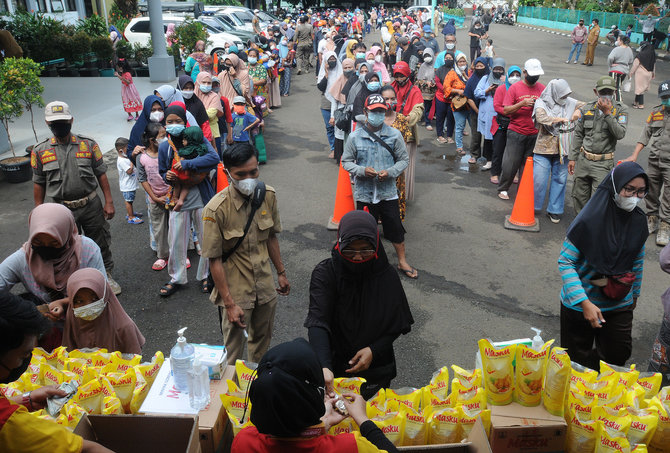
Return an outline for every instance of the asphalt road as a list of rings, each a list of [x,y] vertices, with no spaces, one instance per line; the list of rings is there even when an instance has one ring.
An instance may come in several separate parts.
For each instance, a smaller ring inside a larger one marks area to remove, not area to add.
[[[499,201],[487,175],[455,156],[455,147],[436,144],[434,133],[422,129],[416,173],[416,200],[408,206],[406,243],[409,262],[419,270],[419,280],[402,279],[415,320],[413,330],[395,342],[398,372],[394,387],[426,385],[433,371],[450,363],[472,368],[478,339],[488,337],[496,341],[532,336],[531,326],[541,328],[545,339],[559,338],[560,280],[556,261],[567,227],[574,216],[568,199],[564,220],[557,226],[540,214],[541,231],[534,234],[503,229],[504,216],[511,212],[512,202]],[[276,188],[283,228],[279,241],[292,289],[289,297],[280,297],[272,344],[307,335],[303,325],[308,305],[308,289],[311,270],[328,255],[336,234],[324,228],[332,213],[338,166],[327,159],[327,145],[314,75],[295,76],[290,98],[283,98],[284,106],[266,120],[266,138],[269,160],[261,169],[261,179]],[[194,281],[168,299],[159,298],[158,290],[169,278],[166,271],[156,272],[150,269],[155,257],[148,246],[148,225],[127,225],[112,152],[108,154],[109,173],[118,215],[111,221],[116,268],[114,276],[123,287],[122,304],[146,337],[145,356],[150,357],[157,349],[169,353],[180,327],[189,326],[186,336],[189,341],[221,344],[217,312]],[[611,47],[597,46],[595,67],[565,64],[570,45],[569,38],[494,23],[490,31],[498,55],[519,66],[530,56],[541,59],[546,74],[541,81],[561,76],[569,82],[577,99],[590,100],[596,79],[607,72],[606,57]],[[45,79],[45,100],[60,98],[71,103],[76,116],[74,131],[98,138],[104,145],[130,130],[119,108],[118,85],[115,79]],[[658,267],[659,246],[648,240],[642,293],[635,313],[633,363],[644,369],[663,314],[660,299],[670,280]],[[27,218],[32,205],[32,183],[13,185],[1,182],[0,257],[6,257],[20,246],[27,238]],[[616,159],[630,155],[651,107],[655,105],[658,82],[670,78],[666,62],[657,62],[656,77],[644,111],[630,109],[628,133],[618,148]],[[29,143],[29,123],[21,118],[13,133],[20,143]],[[466,31],[458,30],[459,48],[469,54]],[[152,86],[147,79],[136,79],[141,94],[147,95]],[[188,253],[194,266],[188,273],[194,279],[197,253]],[[390,243],[384,242],[391,262],[397,264]],[[137,195],[136,210],[144,210],[144,197]],[[38,133],[44,137],[47,129],[38,123]],[[634,94],[626,93],[625,101],[630,106]]]

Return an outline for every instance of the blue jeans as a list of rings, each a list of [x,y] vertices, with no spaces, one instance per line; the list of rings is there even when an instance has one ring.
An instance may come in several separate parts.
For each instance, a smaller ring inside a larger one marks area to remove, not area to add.
[[[455,122],[455,131],[454,138],[456,145],[457,149],[463,149],[463,134],[469,114],[469,109],[464,111],[453,111]]]
[[[330,109],[326,110],[327,109],[321,109],[322,116],[325,124],[327,136],[329,144],[331,150],[334,150],[335,144],[334,126],[329,124],[330,118],[331,118]]]
[[[550,178],[549,199],[547,209],[547,213],[561,215],[564,211],[565,192],[568,172],[567,171],[567,161],[566,157],[561,165],[559,155],[549,155],[533,154],[534,203],[534,207],[536,211],[542,210],[546,196],[547,188]]]
[[[573,53],[574,53],[576,49],[576,54],[575,61],[578,61],[579,59],[583,43],[574,43],[569,54],[569,56],[567,60],[568,62],[572,60]]]

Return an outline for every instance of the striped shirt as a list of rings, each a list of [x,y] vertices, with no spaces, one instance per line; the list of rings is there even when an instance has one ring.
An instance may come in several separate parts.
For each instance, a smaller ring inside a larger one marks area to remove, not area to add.
[[[22,247],[4,260],[0,265],[0,291],[10,291],[15,284],[22,283],[27,291],[46,303],[52,302],[46,289],[36,281],[29,267],[24,250]],[[88,268],[97,268],[104,276],[106,273],[99,246],[91,239],[82,235],[82,245],[79,269]]]
[[[583,255],[567,237],[563,244],[558,261],[558,265],[563,284],[560,295],[561,303],[568,308],[578,311],[582,311],[581,302],[588,300],[594,304],[602,311],[609,311],[621,308],[632,304],[634,299],[639,297],[643,271],[644,245],[635,260],[631,271],[635,273],[636,277],[631,290],[623,299],[616,301],[608,298],[602,293],[600,288],[594,285],[591,281],[602,276],[588,263]]]

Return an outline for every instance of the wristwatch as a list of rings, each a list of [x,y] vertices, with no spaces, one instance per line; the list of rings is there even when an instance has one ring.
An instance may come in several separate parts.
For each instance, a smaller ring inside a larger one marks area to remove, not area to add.
[[[27,392],[22,395],[22,397],[21,404],[27,408],[32,411],[33,410],[33,406],[31,398],[31,392]]]

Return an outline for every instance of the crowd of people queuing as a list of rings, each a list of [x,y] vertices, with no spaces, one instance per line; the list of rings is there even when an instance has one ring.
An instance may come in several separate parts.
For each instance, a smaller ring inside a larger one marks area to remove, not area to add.
[[[242,358],[246,346],[249,360],[259,362],[258,378],[250,388],[253,425],[237,437],[232,451],[244,451],[261,443],[267,449],[320,423],[338,423],[333,407],[333,378],[353,375],[367,378],[360,392],[368,399],[397,375],[393,341],[412,330],[413,318],[399,277],[419,278],[406,258],[403,221],[415,193],[415,168],[421,127],[436,133],[436,147],[454,146],[458,156],[470,155],[468,163],[490,173],[500,199],[507,200],[528,156],[533,156],[535,207],[556,224],[562,219],[568,173],[574,174],[573,204],[579,215],[570,226],[558,260],[563,283],[561,294],[561,342],[574,361],[596,369],[599,360],[622,366],[631,355],[632,313],[640,293],[645,239],[658,228],[657,244],[667,246],[670,234],[670,194],[660,191],[668,169],[660,163],[659,153],[666,145],[666,107],[670,107],[670,81],[658,89],[663,105],[654,109],[633,155],[615,168],[613,149],[626,132],[628,116],[619,96],[621,78],[604,75],[595,83],[595,100],[576,100],[564,78],[540,83],[544,70],[536,57],[514,66],[495,52],[489,21],[474,18],[468,32],[469,56],[458,48],[454,20],[443,25],[428,13],[375,8],[371,10],[308,12],[261,30],[243,49],[231,44],[222,56],[207,56],[200,41],[176,84],[159,86],[137,108],[136,91],[122,61],[117,66],[128,121],[135,121],[130,136],[116,140],[120,185],[130,225],[144,222],[132,205],[141,184],[148,204],[149,242],[156,253],[155,272],[167,268],[170,279],[157,293],[167,298],[187,283],[188,248],[198,248],[197,280],[217,308],[230,364]],[[74,119],[67,103],[57,101],[47,104],[44,116],[54,136],[33,148],[35,206],[29,218],[29,241],[0,264],[0,327],[7,340],[0,349],[0,380],[8,381],[21,369],[34,344],[50,349],[62,344],[70,348],[101,347],[128,353],[141,353],[145,339],[116,297],[122,290],[113,279],[108,220],[115,215],[102,154],[93,139],[70,132]],[[291,75],[314,74],[331,157],[351,175],[357,209],[342,217],[332,255],[314,268],[309,286],[308,338],[270,349],[278,296],[291,291],[277,238],[282,229],[275,189],[259,180],[260,166],[269,158],[262,129],[291,91]],[[362,398],[351,395],[345,404],[361,431],[345,441],[366,451],[397,451],[366,417]],[[669,346],[670,321],[664,321],[650,366],[670,377],[670,365],[660,351]],[[378,222],[397,253],[397,272],[390,263],[378,232]],[[302,442],[339,444],[320,429],[302,437]],[[218,191],[214,169],[222,163],[231,185]],[[648,174],[634,161],[647,145],[650,150]],[[20,282],[26,290],[21,299],[6,292]],[[662,268],[670,269],[670,248],[661,253]],[[29,406],[46,398],[47,390],[36,394]],[[665,318],[670,319],[669,295],[665,294]],[[642,67],[648,61],[642,50],[636,57]],[[81,449],[82,442],[69,438],[63,441]],[[286,411],[300,405],[300,419]],[[267,398],[268,392],[284,395],[287,400]],[[0,413],[12,405],[0,397]],[[638,206],[646,198],[648,214]],[[84,451],[100,447],[84,442]],[[105,204],[96,195],[101,187]]]

